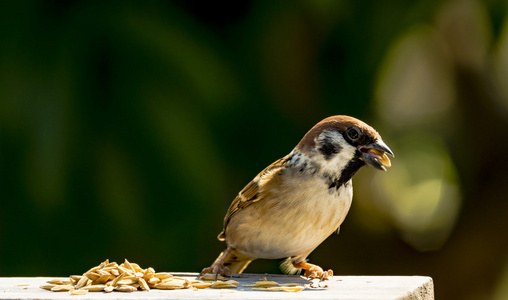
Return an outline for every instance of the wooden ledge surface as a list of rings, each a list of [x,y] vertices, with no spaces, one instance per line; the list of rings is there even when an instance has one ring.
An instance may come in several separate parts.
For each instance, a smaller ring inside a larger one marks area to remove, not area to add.
[[[412,300],[434,300],[434,290],[432,278],[423,276],[335,276],[330,280],[323,282],[328,287],[322,288],[308,288],[300,292],[286,292],[254,291],[249,287],[243,287],[243,285],[249,285],[263,278],[281,283],[292,283],[309,284],[308,280],[300,276],[261,274],[241,274],[232,276],[234,280],[240,282],[240,286],[235,289],[205,289],[161,290],[153,289],[149,291],[140,291],[129,293],[114,292],[110,293],[98,292],[90,292],[85,295],[70,295],[66,292],[53,292],[41,289],[38,287],[54,277],[6,277],[0,278],[0,299],[73,299],[77,300],[92,299],[304,299],[308,300],[313,299],[370,300],[401,300],[405,299]],[[196,273],[172,273],[173,275],[187,278],[191,280],[196,279]]]

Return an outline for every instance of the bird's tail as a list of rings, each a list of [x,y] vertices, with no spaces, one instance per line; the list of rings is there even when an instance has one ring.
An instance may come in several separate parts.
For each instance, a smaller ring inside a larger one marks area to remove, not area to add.
[[[244,270],[253,259],[245,256],[239,253],[233,248],[229,245],[228,248],[222,252],[219,256],[215,261],[212,266],[219,266],[221,265],[228,268],[232,274],[241,274]]]

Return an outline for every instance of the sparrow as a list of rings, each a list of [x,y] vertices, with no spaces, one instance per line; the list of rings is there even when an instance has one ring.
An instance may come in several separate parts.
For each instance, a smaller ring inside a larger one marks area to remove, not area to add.
[[[256,259],[287,259],[280,265],[284,272],[295,273],[302,269],[308,278],[325,280],[334,275],[332,270],[325,271],[320,267],[306,261],[307,256],[328,237],[333,233],[338,231],[350,208],[353,194],[352,178],[361,167],[366,165],[385,171],[391,164],[387,154],[393,157],[393,153],[383,141],[378,132],[364,122],[350,116],[339,115],[326,118],[311,128],[289,154],[268,166],[243,188],[232,202],[224,219],[223,230],[218,236],[218,240],[226,242],[227,247],[210,267],[204,268],[200,274],[230,275],[243,272],[250,262]]]

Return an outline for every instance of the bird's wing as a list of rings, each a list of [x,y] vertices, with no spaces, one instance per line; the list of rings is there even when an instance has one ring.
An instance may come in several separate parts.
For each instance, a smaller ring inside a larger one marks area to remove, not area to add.
[[[222,241],[225,239],[225,231],[228,224],[234,214],[248,206],[263,199],[262,194],[260,190],[260,182],[265,182],[271,180],[282,168],[286,160],[285,157],[276,161],[270,165],[261,172],[250,182],[241,190],[237,196],[232,202],[228,210],[224,220],[224,227],[223,231],[219,234],[218,239]]]

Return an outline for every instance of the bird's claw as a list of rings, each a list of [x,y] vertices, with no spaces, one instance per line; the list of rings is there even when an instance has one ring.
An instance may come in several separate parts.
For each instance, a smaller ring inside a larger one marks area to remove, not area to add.
[[[232,275],[230,269],[222,264],[215,264],[210,267],[206,267],[200,272],[199,277],[203,276],[205,274],[214,274],[215,276],[215,281],[217,281],[218,276],[221,275],[225,277],[231,277]]]
[[[314,279],[318,279],[322,281],[324,280],[331,279],[332,276],[333,278],[333,272],[331,269],[327,271],[325,271],[320,267],[316,265],[301,261],[302,262],[294,263],[293,266],[297,268],[301,268],[305,270],[304,274],[308,279],[312,280]]]
[[[320,268],[322,270],[318,271],[314,271],[308,276],[310,280],[311,279],[318,279],[321,281],[328,280],[332,278],[333,276],[333,272],[330,268],[328,271],[324,271]]]
[[[310,279],[318,279],[322,281],[330,279],[333,277],[333,272],[330,268],[328,271],[323,271],[322,267],[317,266],[313,266],[313,267],[305,271],[304,275]]]

